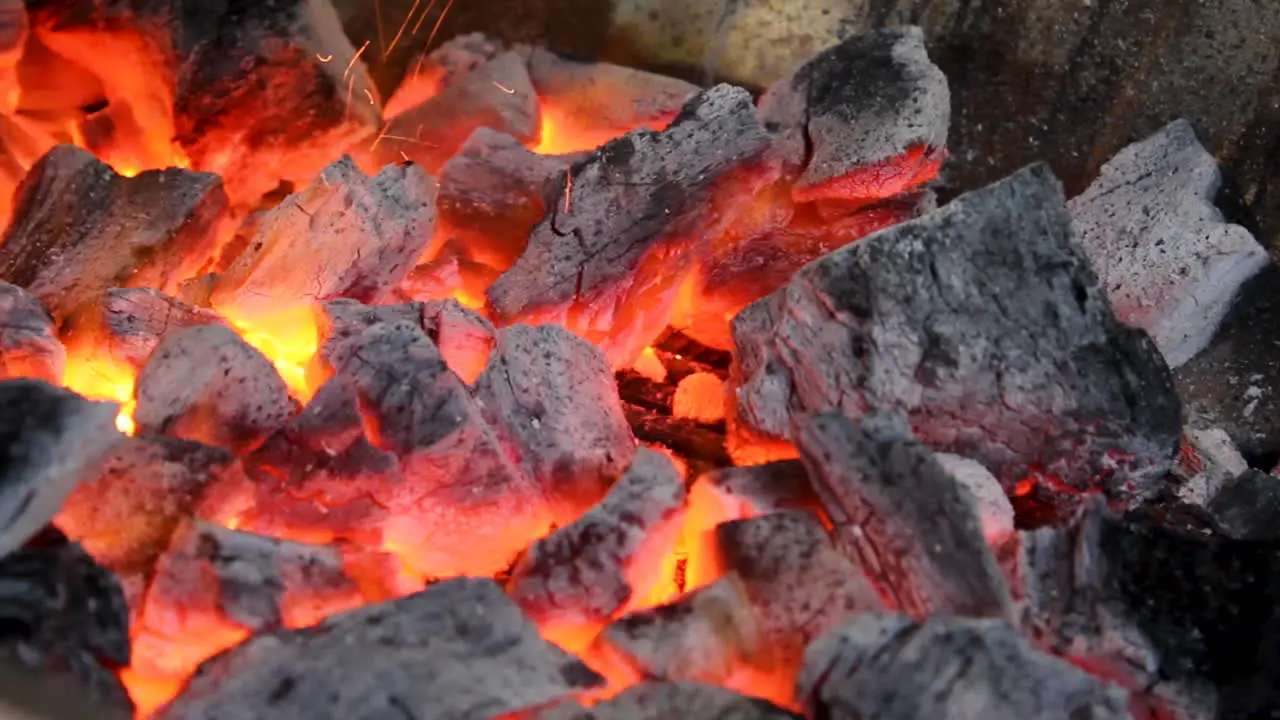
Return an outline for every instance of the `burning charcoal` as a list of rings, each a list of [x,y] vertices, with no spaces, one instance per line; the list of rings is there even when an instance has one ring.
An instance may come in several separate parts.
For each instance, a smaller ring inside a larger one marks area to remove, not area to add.
[[[798,693],[807,700],[809,714],[839,720],[866,718],[965,720],[976,718],[996,720],[1067,720],[1083,717],[1113,720],[1129,720],[1126,692],[1092,677],[1060,659],[1038,653],[1006,621],[935,617],[918,624],[903,615],[863,615],[816,641],[806,652],[805,667],[798,681]]]
[[[593,628],[602,626],[618,613],[642,603],[656,591],[664,589],[664,561],[674,552],[685,510],[686,490],[682,478],[665,455],[645,448],[637,449],[630,467],[599,504],[573,522],[533,544],[512,571],[509,593],[522,610],[546,633],[553,628]]]
[[[18,287],[7,283],[0,283],[0,379],[26,377],[57,383],[61,381],[67,358],[66,350],[58,339],[51,315],[38,300]]]
[[[424,311],[424,303],[412,302],[395,305],[366,305],[356,300],[344,299],[335,299],[320,303],[317,315],[318,333],[321,341],[315,358],[322,366],[318,372],[327,374],[333,358],[338,349],[357,338],[367,329],[381,323],[398,322],[421,323]]]
[[[116,573],[148,572],[181,522],[191,516],[202,491],[233,458],[225,451],[184,440],[163,437],[129,438],[102,461],[97,476],[80,484],[67,499],[57,517],[58,527],[75,539],[99,562]]]
[[[994,548],[1002,545],[1013,538],[1015,530],[1014,523],[1014,512],[1011,502],[996,478],[981,464],[967,458],[947,453],[937,453],[935,457],[939,464],[957,483],[961,489],[969,494],[973,505],[977,510],[983,533],[989,545]]]
[[[79,483],[93,476],[102,460],[124,439],[115,428],[116,406],[112,403],[91,401],[38,380],[16,379],[0,381],[0,449],[6,459],[0,479],[0,557],[12,552],[48,523]]]
[[[63,144],[50,151],[35,164],[17,191],[14,217],[0,248],[0,279],[23,287],[40,300],[60,323],[85,304],[98,301],[103,292],[116,286],[151,287],[174,293],[179,282],[195,274],[216,251],[215,227],[226,207],[227,198],[218,176],[177,169],[144,172],[134,177],[123,177],[82,149]]]
[[[594,346],[560,327],[551,325],[532,327],[519,325],[500,330],[490,365],[476,382],[476,396],[488,421],[520,460],[526,474],[534,479],[552,503],[557,524],[566,525],[601,498],[632,461],[636,446],[619,401],[614,378],[603,356]]]
[[[693,97],[664,132],[636,131],[606,144],[590,159],[574,166],[544,220],[537,225],[521,258],[489,288],[488,299],[499,325],[517,322],[562,324],[603,349],[613,368],[625,368],[662,332],[675,312],[679,290],[695,262],[708,252],[708,244],[754,194],[778,178],[780,170],[771,151],[771,140],[759,123],[748,92],[723,84]]]
[[[703,474],[695,480],[689,492],[688,511],[681,544],[687,554],[685,587],[691,589],[707,584],[723,574],[715,528],[722,523],[746,519],[790,509],[821,511],[821,504],[799,461],[784,461],[765,465],[726,468]]]
[[[488,127],[511,136],[522,142],[531,142],[536,138],[539,125],[538,100],[523,61],[517,53],[508,52],[461,76],[430,99],[390,120],[380,133],[365,140],[367,149],[356,150],[364,165],[375,167],[407,159],[422,166],[430,173],[437,173],[478,127]]]
[[[893,196],[937,174],[950,120],[950,94],[946,77],[928,58],[921,29],[911,26],[879,30],[850,38],[814,56],[789,77],[776,82],[760,100],[760,116],[765,125],[779,133],[779,146],[789,165],[801,172],[792,191],[798,200],[835,197],[848,201],[869,201]]]
[[[325,169],[306,189],[291,196],[252,225],[249,245],[220,280],[211,298],[214,307],[233,319],[269,317],[285,308],[341,297],[372,303],[386,299],[412,268],[414,262],[434,229],[435,180],[412,164],[389,166],[370,179],[345,157]]]
[[[1255,469],[1248,469],[1239,476],[1225,484],[1208,504],[1207,508],[1226,537],[1244,540],[1271,541],[1280,539],[1280,479],[1269,474]]]
[[[434,258],[438,253],[438,244],[454,239],[470,259],[503,271],[510,268],[523,251],[533,229],[546,215],[546,196],[554,192],[554,184],[564,184],[570,163],[568,159],[534,154],[517,139],[482,126],[476,130],[441,169],[439,199],[440,227],[435,243],[424,255]]]
[[[705,372],[698,372],[687,376],[680,380],[673,395],[672,412],[674,416],[688,418],[705,423],[713,423],[724,419],[726,390],[723,381],[716,374]]]
[[[35,34],[54,51],[97,73],[112,106],[122,105],[137,137],[116,138],[135,147],[124,150],[150,150],[149,162],[170,162],[175,152],[171,138],[195,168],[221,174],[238,205],[254,201],[282,180],[305,184],[352,141],[374,130],[379,120],[376,90],[329,1],[296,0],[268,3],[234,0],[192,15],[189,7],[176,0],[140,4],[119,0],[76,0],[41,4],[31,14]],[[147,82],[139,82],[139,68],[146,68]]]
[[[1219,428],[1186,428],[1177,461],[1171,471],[1183,483],[1177,490],[1178,497],[1185,502],[1201,506],[1206,506],[1225,484],[1248,470],[1247,463],[1226,432]]]
[[[427,301],[453,298],[473,309],[485,307],[485,290],[500,275],[499,271],[487,265],[465,258],[466,252],[455,242],[447,241],[440,253],[432,260],[415,267],[397,290],[397,296],[400,300]]]
[[[1076,488],[1100,487],[1116,496],[1142,495],[1165,476],[1178,441],[1180,409],[1168,369],[1149,337],[1116,321],[1082,253],[1074,244],[1060,186],[1046,167],[1037,165],[956,200],[924,218],[899,225],[822,258],[799,271],[787,287],[747,308],[734,320],[736,405],[735,432],[748,438],[791,439],[793,417],[838,406],[855,419],[874,409],[904,412],[917,435],[932,448],[972,458],[992,470],[1008,493],[1034,468]]]
[[[490,354],[496,342],[496,331],[490,322],[477,312],[463,306],[454,299],[428,301],[422,308],[422,323],[429,337],[436,345],[449,368],[468,384],[474,383],[487,366]]]
[[[1215,159],[1199,144],[1194,130],[1187,120],[1177,120],[1145,140],[1127,147],[1103,166],[1096,181],[1069,205],[1081,242],[1119,319],[1149,333],[1171,367],[1179,367],[1208,344],[1243,283],[1269,263],[1267,252],[1244,227],[1228,224],[1213,203],[1222,180]]]
[[[541,706],[600,685],[602,679],[578,660],[545,641],[496,584],[486,579],[458,579],[441,582],[416,595],[334,616],[313,629],[257,635],[240,646],[207,662],[188,684],[182,695],[156,716],[160,720],[236,717],[244,720],[401,715],[428,718],[496,716]]]
[[[331,361],[336,375],[348,377],[355,387],[367,431],[375,447],[400,457],[403,476],[397,483],[386,479],[373,488],[374,498],[391,516],[384,529],[384,543],[406,550],[406,560],[425,575],[493,574],[507,567],[518,552],[550,529],[551,511],[538,486],[513,463],[462,382],[445,365],[443,358],[416,322],[398,321],[375,324],[337,349]],[[554,404],[538,405],[548,433],[560,427]],[[558,472],[579,468],[570,456],[554,455]],[[548,383],[541,375],[527,375],[521,381]],[[512,423],[523,417],[513,405],[508,418]],[[581,385],[576,400],[584,403]],[[463,544],[445,538],[467,538]]]
[[[566,153],[595,149],[611,140],[641,127],[660,132],[676,118],[685,102],[700,91],[698,87],[678,79],[602,62],[583,62],[565,58],[537,47],[526,50],[529,75],[540,102],[542,120],[539,153]]]
[[[132,703],[115,673],[130,662],[129,625],[124,597],[113,575],[101,567],[77,545],[69,542],[55,530],[48,529],[25,547],[0,558],[0,620],[5,628],[0,634],[0,647],[9,660],[42,674],[68,672],[78,681],[73,692],[93,698],[101,707],[91,716],[97,717],[99,711],[132,710]]]
[[[321,451],[335,455],[347,450],[356,440],[364,437],[363,421],[359,411],[358,390],[354,381],[348,376],[337,376],[327,381],[319,388],[305,407],[286,427],[286,431],[291,438],[310,450]]]
[[[504,50],[497,43],[481,33],[470,33],[457,36],[441,44],[429,53],[423,54],[409,64],[410,71],[396,90],[384,105],[384,115],[388,118],[394,118],[434,97],[443,89],[499,55]]]
[[[193,306],[154,290],[145,288],[114,288],[105,293],[99,306],[102,336],[98,342],[103,342],[107,353],[135,368],[143,367],[157,346],[168,336],[186,328],[207,325],[226,325],[225,320],[216,313],[205,308]],[[85,332],[94,333],[96,328],[86,328]]]
[[[607,656],[616,657],[640,676],[668,680],[694,680],[723,685],[752,660],[767,658],[769,653],[742,583],[735,576],[728,576],[712,584],[689,593],[670,604],[632,613],[611,623],[601,634],[599,640]]]
[[[180,527],[156,568],[135,631],[133,671],[143,676],[181,678],[192,672],[201,661],[255,632],[310,626],[332,613],[349,610],[365,603],[358,587],[344,572],[341,556],[332,548],[283,541],[224,528],[197,520]]]
[[[611,699],[586,708],[576,703],[567,703],[532,715],[533,720],[668,720],[672,718],[716,718],[722,720],[798,720],[800,716],[791,713],[765,700],[745,695],[720,687],[703,683],[647,681],[633,686]]]
[[[1009,592],[995,558],[985,541],[974,498],[911,434],[899,417],[883,414],[868,414],[858,426],[837,413],[817,414],[798,438],[806,468],[833,524],[838,547],[874,581],[897,609],[919,618],[938,613],[985,617],[1003,617],[1012,614]]]
[[[863,572],[837,551],[818,519],[808,511],[788,511],[721,524],[715,532],[725,570],[734,573],[742,582],[775,665],[790,668],[792,677],[799,670],[804,650],[813,639],[858,613],[884,610],[884,603]]]
[[[269,360],[230,329],[220,324],[190,328],[171,335],[158,346],[138,377],[136,393],[137,404],[134,419],[141,434],[165,434],[242,452],[252,448],[287,422],[295,408],[284,383]]]

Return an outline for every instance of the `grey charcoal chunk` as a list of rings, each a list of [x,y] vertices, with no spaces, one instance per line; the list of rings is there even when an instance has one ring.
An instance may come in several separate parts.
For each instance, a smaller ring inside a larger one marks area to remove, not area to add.
[[[1222,181],[1215,158],[1199,143],[1191,123],[1178,119],[1143,141],[1130,145],[1104,165],[1094,183],[1068,204],[1082,245],[1111,301],[1118,318],[1149,333],[1171,367],[1178,367],[1208,345],[1243,283],[1268,264],[1267,252],[1244,227],[1227,223],[1213,201]]]
[[[532,714],[532,720],[669,720],[673,718],[688,718],[724,720],[796,720],[800,717],[765,700],[740,694],[732,690],[709,684],[694,682],[645,681],[630,687],[615,697],[587,708],[572,702]]]
[[[982,465],[970,459],[947,453],[936,453],[935,458],[945,471],[955,479],[962,490],[969,493],[977,510],[983,531],[989,545],[996,547],[1013,538],[1015,531],[1014,511],[1010,500],[997,479]]]
[[[715,530],[724,571],[735,573],[745,589],[762,634],[775,662],[782,667],[798,669],[803,652],[813,639],[859,613],[885,610],[884,602],[863,571],[838,551],[815,514],[805,511],[787,511],[724,523]]]
[[[1255,469],[1248,469],[1239,476],[1228,482],[1214,495],[1207,508],[1225,536],[1242,540],[1269,541],[1280,539],[1280,478]]]
[[[0,483],[0,557],[14,551],[51,520],[78,484],[94,476],[102,459],[125,439],[114,426],[118,408],[114,403],[90,401],[40,380],[16,379],[0,381]]]
[[[536,481],[513,462],[513,455],[499,433],[486,422],[482,409],[459,378],[447,368],[442,356],[416,320],[375,323],[337,349],[331,359],[336,376],[348,378],[353,384],[369,441],[380,450],[396,454],[401,475],[371,488],[376,502],[388,510],[390,518],[384,526],[384,538],[406,550],[416,568],[433,577],[475,573],[491,574],[508,567],[518,552],[549,529],[552,519],[549,503]],[[571,406],[542,406],[547,431],[553,432]],[[559,467],[582,468],[570,460],[578,450],[575,445],[552,457]],[[591,446],[580,451],[592,459]]]
[[[1201,506],[1206,506],[1225,485],[1248,470],[1248,464],[1227,433],[1219,427],[1186,427],[1177,462],[1172,469],[1172,474],[1182,482],[1176,491],[1179,498],[1185,502]]]
[[[791,165],[807,165],[796,186],[813,186],[867,166],[889,160],[915,146],[937,149],[945,147],[950,119],[950,93],[946,77],[927,56],[922,29],[912,26],[879,30],[851,37],[813,57],[788,77],[776,82],[760,100],[760,117],[767,127],[779,133],[779,146]]]
[[[0,557],[0,658],[0,665],[16,664],[45,678],[71,676],[66,691],[93,701],[94,711],[85,717],[116,717],[115,712],[122,709],[131,713],[134,707],[117,673],[130,664],[129,618],[125,598],[117,579],[82,549],[51,528],[33,538],[27,546]]]
[[[271,433],[283,427],[295,411],[295,404],[274,366],[261,352],[249,345],[234,331],[224,325],[208,325],[189,328],[169,336],[156,349],[138,377],[134,418],[140,434],[165,434],[242,452],[257,446]]]
[[[168,336],[186,328],[207,325],[225,325],[226,321],[210,309],[193,306],[152,289],[142,288],[113,288],[104,294],[101,305],[102,320],[105,331],[106,350],[113,356],[137,368],[143,367],[156,347]]]
[[[866,415],[858,426],[837,412],[816,415],[797,440],[810,476],[832,522],[837,546],[884,592],[898,610],[920,618],[936,613],[986,617],[1012,617],[1011,595],[993,553],[985,541],[975,501],[925,446],[915,439],[899,417],[878,413]]]
[[[609,487],[631,463],[636,445],[624,413],[611,369],[598,349],[562,327],[547,325],[534,327],[518,325],[501,329],[489,366],[476,382],[475,393],[487,421],[497,429],[505,445],[513,449],[527,475],[533,478],[553,505],[558,524],[566,524],[603,497]]]
[[[434,259],[444,245],[450,241],[465,249],[467,258],[500,270],[511,267],[523,251],[533,229],[545,216],[555,183],[564,184],[571,159],[536,154],[515,138],[487,127],[477,128],[461,147],[443,166],[440,172],[440,192],[438,202],[441,229],[423,256]]]
[[[458,76],[438,93],[391,119],[379,133],[370,136],[363,142],[362,165],[377,167],[407,159],[422,166],[430,173],[438,173],[448,160],[453,157],[478,127],[488,127],[514,137],[521,142],[534,141],[540,128],[538,100],[523,60],[516,52],[505,52],[463,75]]]
[[[142,172],[135,177],[123,177],[85,150],[65,144],[50,150],[32,168],[16,191],[13,218],[0,245],[0,279],[22,287],[41,301],[59,323],[67,321],[75,311],[98,301],[104,291],[124,284],[176,292],[178,283],[195,274],[218,251],[215,227],[227,207],[227,197],[218,175],[175,169]]]
[[[446,363],[465,383],[472,384],[487,367],[490,355],[497,341],[497,332],[489,320],[478,312],[464,306],[454,298],[425,301],[422,308],[422,324],[427,334],[436,345]]]
[[[15,285],[0,282],[0,379],[24,377],[59,383],[65,370],[67,354],[57,335],[55,324],[49,311],[34,297]]]
[[[668,578],[662,578],[664,559],[676,549],[685,508],[686,490],[680,473],[664,454],[640,447],[627,471],[601,501],[572,523],[533,543],[512,570],[508,593],[535,623],[603,624],[620,611],[645,597]]]
[[[244,249],[218,281],[211,297],[214,308],[231,317],[251,320],[332,298],[350,298],[369,303],[384,301],[408,274],[434,231],[436,180],[413,164],[387,166],[372,178],[359,170],[347,156],[324,169],[307,187],[245,226]]]
[[[663,132],[635,131],[607,143],[588,159],[574,165],[564,185],[558,184],[548,215],[535,227],[521,258],[488,288],[487,298],[499,325],[521,322],[532,324],[559,323],[601,347],[615,368],[625,367],[664,329],[674,312],[678,291],[696,259],[705,254],[710,240],[718,236],[740,205],[750,202],[756,191],[779,176],[769,137],[759,123],[749,94],[742,89],[720,84],[688,100],[679,116]]]
[[[936,617],[918,624],[903,615],[863,615],[814,642],[806,653],[805,667],[797,683],[800,696],[805,699],[810,714],[834,720],[856,720],[873,717],[882,720],[1074,720],[1085,717],[1100,720],[1128,720],[1127,693],[1089,675],[1061,659],[1037,652],[1005,621]]]
[[[192,720],[234,717],[240,720],[311,720],[324,717],[419,717],[443,720],[478,720],[542,706],[602,684],[601,678],[577,659],[543,640],[496,584],[486,579],[449,579],[416,594],[331,617],[314,628],[257,635],[241,645],[204,663],[178,698],[157,713],[158,720]]]
[[[87,479],[67,498],[58,515],[58,527],[75,539],[99,562],[116,573],[149,572],[152,565],[168,545],[175,529],[192,514],[204,490],[233,459],[229,452],[194,442],[166,437],[139,437],[128,439],[102,460],[95,475]]]
[[[325,371],[331,374],[333,359],[339,348],[357,338],[368,328],[381,323],[400,322],[420,325],[424,310],[424,303],[412,302],[393,305],[367,305],[356,300],[341,298],[325,301],[319,305],[316,315],[317,330],[319,342],[315,360],[321,363]]]
[[[1082,251],[1074,244],[1060,184],[1044,165],[1035,165],[981,190],[966,194],[928,216],[896,226],[823,257],[800,270],[786,287],[746,308],[733,321],[737,424],[751,431],[790,440],[795,417],[836,407],[855,419],[875,409],[903,413],[918,436],[932,448],[972,458],[991,470],[1008,492],[1034,468],[1078,489],[1100,487],[1115,496],[1142,495],[1158,483],[1170,466],[1180,433],[1180,406],[1168,368],[1150,338],[1116,320]]]

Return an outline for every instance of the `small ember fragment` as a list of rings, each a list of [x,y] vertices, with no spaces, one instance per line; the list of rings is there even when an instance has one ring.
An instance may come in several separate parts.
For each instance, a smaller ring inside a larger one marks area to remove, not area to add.
[[[985,542],[975,500],[923,445],[915,440],[899,417],[869,413],[858,426],[836,412],[817,415],[797,438],[806,468],[833,524],[837,545],[882,591],[895,609],[922,618],[938,613],[983,617],[1012,617],[1011,597],[994,555]]]
[[[600,350],[561,327],[550,325],[533,327],[518,325],[499,330],[490,365],[475,383],[475,394],[486,418],[520,462],[525,474],[533,479],[552,503],[557,525],[568,524],[603,497],[606,491],[631,463],[637,447],[620,403],[613,375]]]
[[[157,720],[208,720],[232,716],[242,720],[310,720],[322,717],[398,716],[430,718],[469,717],[480,707],[488,718],[536,708],[601,685],[601,678],[572,656],[538,637],[537,630],[492,580],[462,578],[444,581],[414,595],[335,616],[310,629],[259,634],[203,665],[178,699],[158,713]]]
[[[180,282],[196,274],[216,252],[215,228],[228,203],[220,177],[178,169],[144,172],[134,177],[122,177],[90,153],[65,144],[49,151],[31,170],[17,190],[14,217],[0,246],[0,279],[21,286],[40,300],[60,324],[82,307],[98,301],[104,292],[117,286],[150,287],[174,294]]]
[[[1057,658],[1039,653],[1005,621],[936,616],[918,624],[903,615],[861,615],[816,641],[808,649],[798,687],[810,715],[838,720],[906,717],[945,720],[989,719],[994,720],[1069,720],[1086,717],[1101,720],[1129,720],[1126,693]]]
[[[717,375],[707,372],[698,372],[689,375],[680,380],[676,388],[672,404],[672,414],[676,417],[688,418],[705,423],[713,423],[725,418],[726,389],[724,383]]]
[[[1180,433],[1180,406],[1168,368],[1149,337],[1116,321],[1081,250],[1074,244],[1061,187],[1045,165],[1035,165],[982,190],[966,194],[926,217],[899,225],[823,257],[799,271],[785,288],[745,309],[734,321],[735,431],[740,445],[792,439],[793,418],[836,406],[855,419],[874,409],[905,413],[915,433],[930,447],[978,460],[994,473],[1008,492],[1035,467],[1076,489],[1101,488],[1122,499],[1148,494],[1170,467]]]
[[[296,408],[285,384],[269,360],[224,325],[206,325],[189,328],[169,336],[157,348],[139,375],[137,384],[135,420],[140,433],[165,434],[242,452],[257,446],[272,432],[284,426]]]
[[[656,591],[665,589],[664,559],[675,551],[684,514],[686,493],[682,477],[665,455],[646,448],[638,448],[629,469],[601,501],[571,524],[534,543],[512,570],[509,592],[516,603],[540,628],[545,638],[557,639],[556,631],[578,632],[602,627],[612,616],[643,604]]]
[[[56,383],[61,380],[67,361],[66,350],[58,338],[52,316],[46,308],[34,297],[15,285],[0,282],[0,379],[26,377]]]

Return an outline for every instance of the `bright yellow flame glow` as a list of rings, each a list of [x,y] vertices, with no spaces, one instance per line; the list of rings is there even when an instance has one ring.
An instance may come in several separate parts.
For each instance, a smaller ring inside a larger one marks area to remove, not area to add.
[[[319,347],[319,334],[313,309],[308,305],[279,312],[272,315],[252,318],[240,318],[224,315],[247,343],[263,353],[273,364],[288,387],[292,396],[304,404],[309,400],[316,389],[308,378],[306,369]]]
[[[112,401],[120,404],[121,408],[116,419],[116,426],[124,434],[132,436],[136,430],[133,414],[136,408],[134,393],[137,372],[129,365],[104,354],[89,360],[78,353],[71,352],[61,381],[64,387],[90,399]]]

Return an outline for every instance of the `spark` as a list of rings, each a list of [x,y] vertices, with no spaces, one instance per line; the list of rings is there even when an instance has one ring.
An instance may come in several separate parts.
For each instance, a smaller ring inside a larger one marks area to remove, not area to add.
[[[332,54],[324,55],[317,52],[316,57],[321,63],[327,63],[332,61],[334,57]]]
[[[445,18],[453,5],[455,0],[447,0],[445,5],[432,30],[424,47],[430,47],[439,30]]]
[[[374,151],[383,138],[387,136],[387,133],[390,127],[390,124],[385,124],[378,136],[377,136],[369,149],[370,154]]]
[[[404,151],[400,151],[401,156],[405,162],[411,162],[411,159],[409,157]]]
[[[383,54],[383,58],[385,61],[398,43],[413,17],[422,0],[414,0],[414,3],[398,30],[391,43],[386,49]]]
[[[565,197],[564,204],[564,211],[567,215],[571,211],[572,195],[572,178],[571,169],[566,169],[565,173],[566,175]]]
[[[375,22],[377,29],[380,48],[386,53],[387,47],[383,25],[382,17],[381,4],[380,0],[374,0]]]
[[[357,62],[370,44],[370,41],[366,41],[353,56],[344,71],[343,78],[348,77]]]
[[[413,29],[412,34],[416,35],[421,28],[424,21],[434,7],[438,0],[431,0],[428,5],[419,18]]]
[[[349,120],[351,112],[352,99],[355,77],[351,76],[348,80],[348,84],[346,102],[345,120]]]
[[[368,100],[370,105],[377,105],[373,95],[371,91],[367,87],[363,89]]]
[[[515,90],[511,88],[506,87],[496,81],[492,81],[494,85],[505,93],[511,95],[515,95]]]
[[[395,140],[412,143],[428,147],[438,147],[437,144],[410,137],[386,134],[383,135],[386,139]]]
[[[426,59],[426,54],[424,53],[419,55],[413,74],[413,80],[416,81],[420,75],[421,71]]]

